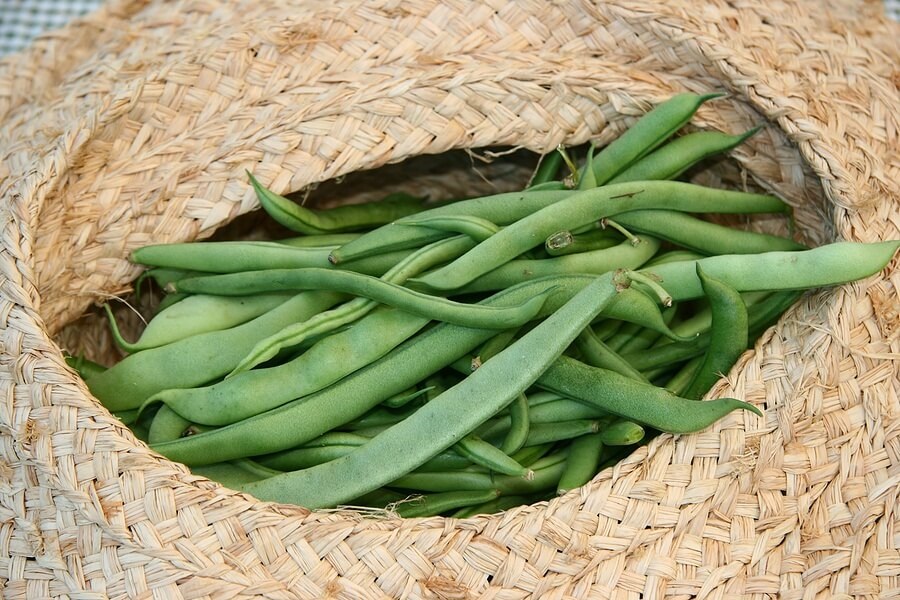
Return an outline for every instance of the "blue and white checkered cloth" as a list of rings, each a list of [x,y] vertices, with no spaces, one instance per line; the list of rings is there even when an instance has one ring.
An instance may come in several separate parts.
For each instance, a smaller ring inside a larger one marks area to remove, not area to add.
[[[103,0],[0,0],[0,56],[22,49],[33,38],[41,32],[63,26],[70,20],[94,10],[102,4]],[[895,21],[900,21],[900,0],[884,0],[886,11]]]
[[[23,49],[35,36],[45,31],[62,27],[71,20],[94,10],[102,4],[103,0],[0,0],[0,56]]]

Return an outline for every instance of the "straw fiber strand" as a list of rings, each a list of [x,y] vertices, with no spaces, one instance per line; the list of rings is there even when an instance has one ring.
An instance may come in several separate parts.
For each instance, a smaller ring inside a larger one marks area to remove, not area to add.
[[[257,206],[243,174],[248,167],[277,191],[292,191],[424,154],[507,145],[542,150],[592,139],[606,142],[654,105],[678,90],[730,92],[699,111],[696,126],[734,132],[762,122],[767,126],[712,177],[730,181],[736,164],[749,183],[778,193],[793,205],[807,241],[899,239],[900,223],[896,25],[854,5],[795,2],[478,2],[240,2],[117,2],[0,63],[0,447],[0,578],[3,598],[626,598],[888,598],[900,595],[900,291],[897,256],[885,272],[866,281],[804,297],[711,392],[754,401],[766,415],[734,414],[695,436],[661,436],[585,486],[549,502],[476,518],[404,520],[261,503],[201,478],[149,451],[101,407],[62,361],[60,339],[98,338],[79,317],[99,300],[127,292],[137,271],[127,261],[128,252],[143,244],[204,238]],[[32,82],[34,94],[26,98],[13,83]],[[460,185],[460,170],[450,170],[446,183]],[[440,196],[441,175],[428,191]]]

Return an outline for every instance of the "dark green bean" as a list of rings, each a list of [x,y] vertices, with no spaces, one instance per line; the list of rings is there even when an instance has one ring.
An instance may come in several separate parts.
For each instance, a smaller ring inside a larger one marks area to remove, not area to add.
[[[572,440],[564,469],[557,485],[557,494],[562,495],[573,489],[580,487],[590,482],[597,473],[603,444],[599,433],[591,433]]]
[[[618,420],[604,427],[599,431],[600,439],[605,446],[623,446],[632,445],[640,442],[644,437],[645,433],[643,427],[636,423],[626,420]]]
[[[550,182],[555,182],[558,173],[563,163],[563,155],[558,151],[554,151],[546,154],[540,157],[538,165],[529,183],[529,189],[542,184]]]
[[[504,453],[509,454],[515,453],[524,446],[528,438],[528,434],[530,427],[529,412],[530,408],[527,398],[524,393],[518,396],[510,405],[509,409],[510,421],[510,426],[504,438],[500,448]]]
[[[489,490],[479,491],[465,490],[423,495],[412,500],[396,504],[395,509],[402,518],[416,518],[432,516],[451,510],[485,503],[496,499],[501,493],[497,490]]]
[[[739,292],[730,286],[705,274],[698,262],[696,269],[703,289],[710,302],[712,314],[712,325],[709,348],[701,365],[684,393],[685,398],[698,399],[706,393],[719,378],[727,372],[748,347],[749,321],[747,309]]]
[[[584,356],[585,361],[591,366],[605,368],[636,380],[649,383],[645,377],[618,354],[612,350],[601,340],[596,336],[591,328],[587,327],[581,333],[576,341],[578,347]]]
[[[675,396],[666,390],[630,379],[614,372],[589,366],[561,355],[537,381],[540,386],[633,421],[671,433],[687,433],[702,430],[720,418],[736,409],[748,410],[757,414],[763,414],[754,406],[729,397],[701,402]]]
[[[601,422],[597,420],[582,419],[571,421],[562,421],[554,423],[540,423],[531,425],[528,436],[525,442],[525,446],[534,446],[567,440],[597,432],[601,429]]]
[[[621,243],[621,238],[613,232],[607,229],[598,229],[584,233],[576,234],[567,230],[557,232],[548,237],[545,241],[544,250],[551,256],[561,256],[611,248]]]
[[[354,231],[377,225],[388,223],[400,217],[416,213],[423,209],[423,199],[403,193],[392,194],[378,201],[359,204],[349,204],[323,210],[311,210],[269,190],[248,172],[250,182],[263,209],[277,222],[291,230],[310,235]]]

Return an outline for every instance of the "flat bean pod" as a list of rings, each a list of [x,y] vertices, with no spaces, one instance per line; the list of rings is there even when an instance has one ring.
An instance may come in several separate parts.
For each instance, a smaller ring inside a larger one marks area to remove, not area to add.
[[[119,347],[130,353],[161,346],[198,334],[226,329],[239,325],[263,314],[290,299],[291,293],[274,293],[272,294],[256,294],[248,296],[228,297],[204,295],[193,295],[157,313],[144,329],[138,340],[132,343],[126,341],[121,334],[111,310],[105,305],[113,337]]]
[[[473,280],[458,291],[467,293],[498,290],[530,280],[545,277],[579,273],[598,275],[618,268],[629,269],[638,269],[657,252],[661,241],[645,235],[637,245],[625,241],[611,247],[585,252],[542,259],[515,259],[505,263]],[[422,280],[432,276],[427,274]]]

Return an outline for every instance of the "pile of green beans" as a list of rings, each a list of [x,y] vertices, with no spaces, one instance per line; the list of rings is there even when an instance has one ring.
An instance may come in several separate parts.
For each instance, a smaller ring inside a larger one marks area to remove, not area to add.
[[[659,432],[678,434],[700,431],[737,408],[762,417],[758,408],[734,398],[703,399],[713,385],[806,290],[858,280],[884,268],[899,243],[841,243],[810,249],[792,239],[723,227],[702,218],[706,214],[790,214],[790,207],[774,196],[706,188],[673,179],[755,134],[692,133],[672,138],[702,104],[719,95],[681,94],[657,106],[606,148],[589,150],[580,168],[565,149],[543,157],[526,190],[432,205],[408,195],[327,210],[310,210],[272,192],[249,176],[264,211],[299,237],[263,242],[213,242],[147,246],[131,256],[166,295],[139,340],[126,342],[109,311],[113,335],[127,356],[109,369],[74,356],[70,359],[95,396],[155,450],[210,478],[263,499],[320,508],[344,505],[389,508],[406,517],[489,513],[553,497],[579,487]]]

